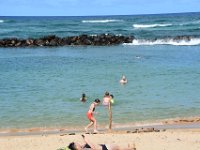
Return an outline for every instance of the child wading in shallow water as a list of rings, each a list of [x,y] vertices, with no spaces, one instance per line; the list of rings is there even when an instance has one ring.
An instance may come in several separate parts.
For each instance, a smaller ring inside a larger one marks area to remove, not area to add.
[[[103,99],[103,103],[102,104],[103,106],[107,106],[108,107],[109,119],[109,130],[113,129],[112,128],[112,109],[111,104],[113,100],[111,99],[115,96],[112,95],[112,96],[108,93],[110,92],[105,92]]]
[[[100,104],[100,100],[97,98],[98,99],[94,99],[96,100],[91,104],[87,113],[87,116],[90,122],[85,128],[85,131],[88,132],[88,128],[92,126],[93,124],[94,126],[94,133],[95,133],[99,132],[97,130],[97,122],[93,115],[95,110],[95,107]]]

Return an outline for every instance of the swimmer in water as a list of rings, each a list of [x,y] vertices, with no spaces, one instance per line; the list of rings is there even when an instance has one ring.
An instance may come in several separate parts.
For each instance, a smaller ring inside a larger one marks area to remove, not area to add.
[[[86,102],[87,98],[85,93],[83,93],[81,98],[80,99],[81,102]]]
[[[120,81],[118,81],[122,84],[126,84],[128,81],[125,76],[126,75],[122,75],[122,77]]]

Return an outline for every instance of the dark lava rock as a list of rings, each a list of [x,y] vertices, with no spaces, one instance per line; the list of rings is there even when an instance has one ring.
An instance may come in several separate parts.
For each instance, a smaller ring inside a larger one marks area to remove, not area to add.
[[[108,34],[102,34],[94,36],[93,36],[82,34],[83,35],[66,37],[61,38],[56,36],[57,35],[51,35],[45,36],[41,38],[35,39],[31,38],[25,39],[9,38],[5,39],[0,39],[0,47],[32,47],[43,46],[54,47],[58,46],[77,45],[84,45],[103,46],[116,45],[126,43],[130,43],[133,41],[134,37],[132,36],[123,36]]]

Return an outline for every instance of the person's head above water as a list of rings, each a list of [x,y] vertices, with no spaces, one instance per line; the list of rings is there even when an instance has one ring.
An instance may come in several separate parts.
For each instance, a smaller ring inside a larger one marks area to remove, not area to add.
[[[86,97],[86,94],[84,93],[83,92],[82,97]]]
[[[112,94],[110,94],[111,98],[114,98],[114,95]]]
[[[122,77],[119,82],[123,84],[126,84],[128,82],[125,75],[122,75]]]
[[[122,79],[125,80],[126,79],[125,75],[122,75]]]
[[[105,96],[109,96],[110,95],[108,91],[106,91],[105,94]]]
[[[80,99],[81,102],[86,102],[87,98],[85,93],[83,93]]]
[[[100,100],[97,98],[93,101],[98,104],[100,103]]]

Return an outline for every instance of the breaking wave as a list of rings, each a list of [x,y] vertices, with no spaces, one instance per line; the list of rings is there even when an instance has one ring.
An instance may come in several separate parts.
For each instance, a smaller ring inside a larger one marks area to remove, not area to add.
[[[4,21],[5,20],[0,20],[0,23],[3,23]]]
[[[172,24],[133,24],[134,29],[135,28],[140,28],[138,29],[143,28],[150,28],[161,27],[172,26]]]
[[[133,40],[132,43],[126,43],[123,45],[168,45],[183,46],[191,46],[200,45],[200,38],[192,38],[188,40],[184,39],[177,40],[172,38],[171,39],[169,38],[167,39],[162,39],[152,40],[136,39]]]
[[[121,22],[124,20],[120,20],[110,19],[111,20],[107,19],[105,20],[82,20],[82,23],[103,23],[116,22]]]

